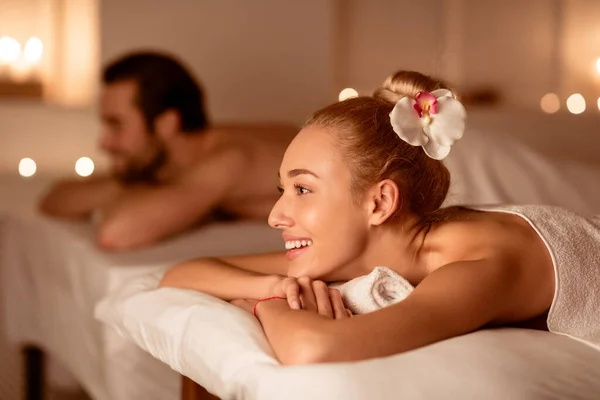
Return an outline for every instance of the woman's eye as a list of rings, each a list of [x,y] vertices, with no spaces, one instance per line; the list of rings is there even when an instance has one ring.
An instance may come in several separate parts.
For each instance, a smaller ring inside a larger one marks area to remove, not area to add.
[[[277,186],[277,189],[280,194],[283,194],[284,192],[284,190],[282,186]]]
[[[298,185],[294,185],[294,186],[296,189],[298,195],[304,195],[310,193],[310,191],[306,188],[302,186]]]

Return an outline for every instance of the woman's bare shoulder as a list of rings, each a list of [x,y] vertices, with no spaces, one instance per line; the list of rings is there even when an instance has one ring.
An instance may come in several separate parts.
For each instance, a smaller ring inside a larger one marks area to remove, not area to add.
[[[527,221],[518,215],[503,213],[474,210],[463,207],[453,207],[444,210],[440,217],[432,223],[432,231],[437,237],[438,243],[459,259],[455,261],[485,258],[507,258],[520,257],[534,249],[545,250],[543,241]]]
[[[543,240],[524,218],[513,214],[462,209],[458,209],[431,229],[437,238],[440,257],[436,265],[441,269],[447,265],[458,264],[476,268],[485,267],[488,271],[496,271],[497,275],[510,283],[510,296],[503,300],[501,312],[497,320],[501,322],[513,322],[536,316],[546,311],[551,303],[554,292],[554,269],[551,256]],[[482,272],[476,272],[477,276]]]

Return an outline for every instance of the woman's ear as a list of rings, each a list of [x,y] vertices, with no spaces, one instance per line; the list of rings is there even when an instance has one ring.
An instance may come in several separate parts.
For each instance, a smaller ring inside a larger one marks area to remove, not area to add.
[[[180,117],[178,112],[174,110],[170,109],[157,116],[154,122],[154,130],[156,135],[164,140],[168,139],[174,136],[180,132],[181,128]]]
[[[390,179],[387,179],[380,182],[371,189],[368,194],[369,222],[372,225],[381,225],[393,215],[401,208],[402,204],[400,191],[396,183]]]

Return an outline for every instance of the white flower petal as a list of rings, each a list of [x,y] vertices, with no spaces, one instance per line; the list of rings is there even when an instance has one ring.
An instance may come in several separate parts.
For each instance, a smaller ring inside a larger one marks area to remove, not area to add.
[[[429,139],[423,131],[421,120],[414,108],[415,100],[409,97],[405,97],[396,103],[396,104],[390,114],[390,121],[393,129],[400,138],[411,145],[416,146],[421,146],[427,143]]]
[[[427,133],[431,140],[442,146],[451,146],[457,140],[463,136],[466,125],[466,112],[462,104],[457,99],[445,97],[438,100],[437,110],[436,114],[432,115],[432,120]]]
[[[450,98],[454,98],[454,96],[452,92],[450,90],[446,89],[439,89],[431,92],[431,94],[439,100],[439,99],[447,97]]]
[[[441,160],[445,158],[450,152],[451,146],[442,146],[438,144],[431,140],[426,145],[422,146],[426,154],[431,158],[437,160]]]

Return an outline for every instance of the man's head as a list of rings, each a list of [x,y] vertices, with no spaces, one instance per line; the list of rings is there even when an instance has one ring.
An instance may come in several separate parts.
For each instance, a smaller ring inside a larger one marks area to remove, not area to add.
[[[104,127],[101,139],[101,146],[113,158],[113,173],[123,180],[137,180],[152,179],[157,170],[166,162],[165,142],[175,134],[192,134],[202,131],[207,125],[202,89],[189,72],[177,61],[171,57],[157,53],[145,52],[127,55],[115,61],[106,67],[103,74],[104,85],[101,102],[101,110]]]

